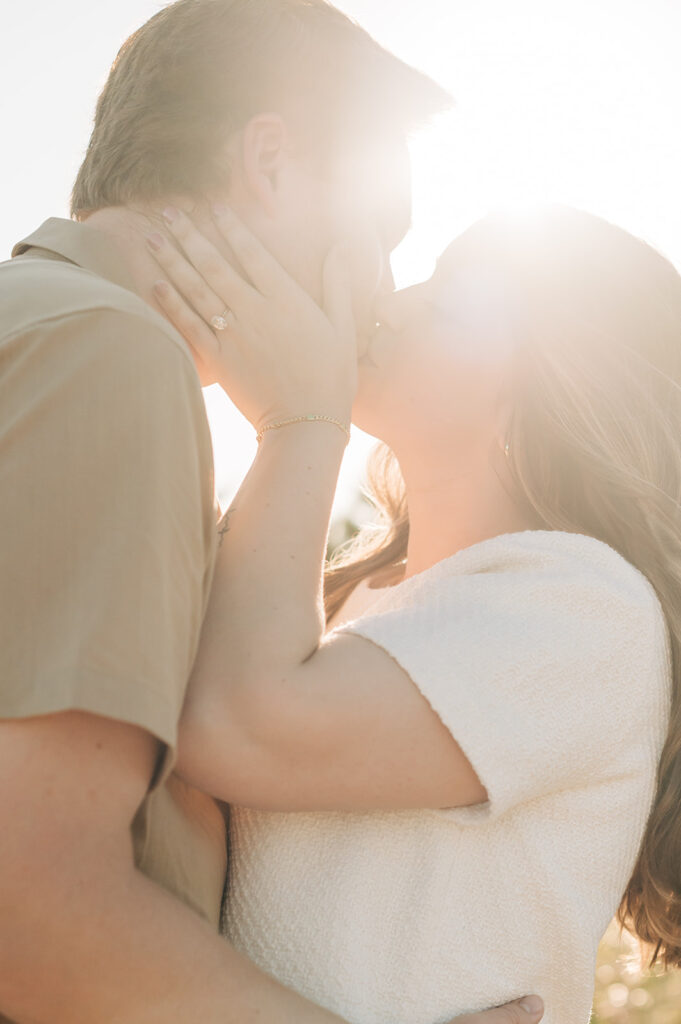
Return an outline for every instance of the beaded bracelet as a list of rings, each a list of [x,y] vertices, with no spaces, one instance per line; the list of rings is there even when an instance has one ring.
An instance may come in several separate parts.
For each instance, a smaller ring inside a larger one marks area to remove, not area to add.
[[[256,436],[257,443],[260,444],[266,431],[280,428],[297,423],[304,422],[326,422],[335,425],[345,433],[347,439],[346,444],[350,441],[350,429],[348,425],[337,419],[324,415],[313,414],[303,416],[293,417],[267,424],[260,429]]]

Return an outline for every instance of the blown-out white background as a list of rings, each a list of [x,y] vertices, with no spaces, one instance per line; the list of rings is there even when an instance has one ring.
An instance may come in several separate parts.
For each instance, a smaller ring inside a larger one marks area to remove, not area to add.
[[[393,260],[398,283],[408,283],[429,274],[434,259],[450,238],[490,206],[552,198],[590,209],[649,239],[681,267],[681,0],[418,0],[338,0],[337,5],[367,27],[383,44],[445,84],[458,100],[455,114],[414,142],[414,229]],[[66,216],[70,186],[86,146],[95,99],[118,48],[127,35],[163,5],[149,0],[0,0],[0,81],[1,169],[0,258],[6,258],[13,243],[51,215]],[[254,454],[253,433],[217,389],[209,389],[206,397],[214,437],[219,491],[224,500],[231,494]],[[368,439],[357,432],[349,448],[336,507],[341,515],[353,504]]]

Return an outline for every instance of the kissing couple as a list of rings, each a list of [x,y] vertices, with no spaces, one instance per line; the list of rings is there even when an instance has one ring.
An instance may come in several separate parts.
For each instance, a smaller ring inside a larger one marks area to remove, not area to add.
[[[583,1024],[589,1019],[597,944],[614,914],[636,934],[653,962],[681,965],[681,277],[661,255],[619,228],[579,211],[552,206],[521,219],[490,214],[451,242],[429,281],[395,292],[388,259],[411,222],[407,138],[451,102],[442,88],[392,56],[326,0],[178,0],[155,15],[123,45],[98,102],[93,134],[72,193],[72,220],[48,219],[0,268],[1,677],[0,690],[0,1015],[13,1024],[442,1024]],[[215,508],[212,451],[200,387],[218,381],[257,431],[258,453],[231,507],[220,519]],[[329,514],[351,422],[382,440],[369,471],[379,519],[327,563]]]

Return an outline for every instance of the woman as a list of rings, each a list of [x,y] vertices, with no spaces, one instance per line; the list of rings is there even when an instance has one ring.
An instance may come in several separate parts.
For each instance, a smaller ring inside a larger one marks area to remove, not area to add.
[[[378,330],[357,364],[348,296],[337,252],[326,263],[324,315],[225,209],[215,217],[250,283],[216,258],[183,218],[172,227],[196,269],[176,259],[165,266],[179,288],[196,295],[196,271],[211,283],[211,300],[192,313],[167,284],[158,291],[169,315],[259,431],[259,453],[225,521],[212,598],[187,706],[179,770],[190,782],[234,804],[232,886],[226,924],[233,942],[276,977],[359,1024],[439,1020],[532,990],[544,997],[548,1024],[587,1022],[598,941],[615,911],[669,964],[681,964],[681,710],[678,655],[681,624],[681,278],[658,254],[630,235],[587,214],[555,207],[521,223],[490,216],[450,245],[430,282],[383,299]],[[322,606],[322,573],[328,520],[351,411],[354,421],[388,443],[375,489],[384,513],[383,526],[367,530],[326,573],[327,631]],[[222,331],[200,333],[197,312],[207,321],[226,303]]]

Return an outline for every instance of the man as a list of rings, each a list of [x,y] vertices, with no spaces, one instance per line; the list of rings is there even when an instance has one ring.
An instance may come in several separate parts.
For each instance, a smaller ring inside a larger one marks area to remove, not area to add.
[[[321,0],[181,0],[158,13],[124,45],[100,99],[92,139],[73,192],[73,215],[84,224],[52,219],[16,247],[13,260],[0,268],[0,436],[2,612],[0,616],[0,1012],[17,1024],[169,1024],[328,1023],[339,1020],[261,974],[216,933],[225,868],[224,818],[212,799],[183,785],[172,775],[177,724],[208,595],[216,544],[210,441],[196,371],[184,341],[153,307],[152,286],[159,273],[143,242],[169,200],[192,211],[208,231],[207,202],[226,198],[313,296],[319,293],[322,258],[340,232],[379,240],[384,256],[401,239],[409,220],[405,135],[447,102],[441,90],[379,48],[363,31]],[[383,256],[358,271],[357,316],[367,323]],[[474,1019],[494,1023],[536,1021],[540,1015],[516,1004]]]

